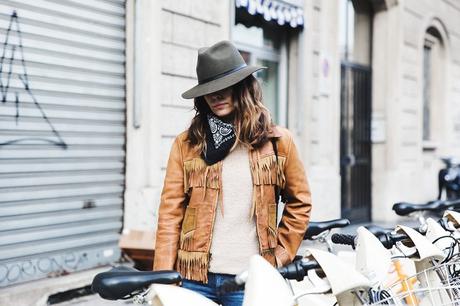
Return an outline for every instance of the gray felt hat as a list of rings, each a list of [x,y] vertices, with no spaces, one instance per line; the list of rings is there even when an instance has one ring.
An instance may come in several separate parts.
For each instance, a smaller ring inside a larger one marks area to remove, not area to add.
[[[196,69],[198,81],[197,85],[181,94],[184,99],[190,99],[215,92],[231,86],[239,82],[253,73],[267,67],[248,66],[235,46],[230,41],[221,41],[210,47],[200,48],[198,51],[198,59]]]

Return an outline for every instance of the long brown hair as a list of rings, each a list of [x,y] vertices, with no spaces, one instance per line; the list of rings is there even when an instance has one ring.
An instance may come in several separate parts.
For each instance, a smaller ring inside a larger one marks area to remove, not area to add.
[[[232,96],[235,108],[234,110],[233,123],[237,140],[236,143],[241,142],[251,149],[259,147],[268,141],[268,136],[272,125],[270,113],[263,103],[262,98],[262,92],[259,83],[255,77],[251,75],[238,83],[232,86]],[[188,139],[193,147],[199,152],[204,152],[206,145],[205,132],[207,117],[207,113],[212,113],[203,96],[194,99],[194,108],[196,113],[188,130]]]

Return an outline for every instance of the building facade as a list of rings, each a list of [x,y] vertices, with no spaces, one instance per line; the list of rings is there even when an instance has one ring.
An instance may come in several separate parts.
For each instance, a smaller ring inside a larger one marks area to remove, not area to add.
[[[293,27],[289,24],[279,25],[276,18],[267,23],[261,14],[250,15],[241,3],[239,9],[234,1],[183,1],[179,3],[172,1],[164,1],[155,5],[149,2],[149,9],[142,12],[154,10],[159,18],[149,18],[145,26],[156,32],[157,38],[150,41],[150,49],[138,47],[148,57],[153,57],[151,68],[142,63],[140,75],[149,74],[141,101],[128,99],[127,112],[127,186],[125,198],[125,228],[155,229],[159,200],[170,146],[176,135],[187,128],[194,114],[192,101],[180,99],[180,93],[196,84],[195,68],[198,48],[211,45],[220,40],[231,40],[236,44],[248,63],[268,66],[267,74],[257,76],[263,81],[265,100],[276,122],[292,129],[306,165],[313,189],[323,193],[324,203],[329,203],[329,209],[315,211],[318,218],[340,217],[340,178],[336,170],[338,163],[337,151],[332,144],[337,143],[339,135],[337,124],[324,147],[316,139],[319,135],[307,133],[312,123],[310,117],[319,116],[321,109],[310,115],[308,109],[311,98],[326,101],[321,107],[336,100],[333,96],[338,96],[339,84],[332,76],[339,74],[338,67],[331,62],[338,59],[338,53],[333,44],[334,38],[321,39],[320,31],[334,34],[335,29],[325,22],[323,26],[317,25],[310,32],[308,23],[314,18],[320,23],[320,15],[312,17],[308,14],[319,14],[313,3],[298,1],[272,2],[300,12],[306,24]],[[320,48],[327,51],[330,63],[327,78],[318,75]],[[133,124],[135,111],[131,112],[135,103],[142,104],[142,126],[136,129]],[[326,122],[336,122],[339,117],[338,109],[334,108],[337,113],[330,112],[323,116]],[[336,17],[336,7],[332,6],[323,12],[331,21]],[[313,82],[319,83],[320,77],[325,91],[320,94]],[[309,40],[316,40],[314,49],[310,44]],[[312,160],[317,167],[309,167]],[[310,147],[318,153],[312,154]],[[304,98],[307,94],[311,95],[308,99]]]
[[[168,155],[174,137],[187,128],[194,114],[192,101],[180,99],[180,94],[196,84],[195,68],[198,48],[226,39],[233,41],[249,64],[263,65],[270,68],[256,75],[262,82],[265,101],[276,123],[288,127],[293,133],[310,182],[313,196],[312,220],[347,217],[355,221],[396,221],[390,206],[397,201],[428,201],[437,196],[437,172],[441,165],[439,157],[460,154],[460,6],[453,0],[180,0],[95,0],[90,3],[25,0],[0,3],[1,74],[0,138],[0,287],[6,287],[54,275],[60,275],[109,263],[119,258],[120,252],[116,245],[122,229],[155,230],[158,208]]]
[[[194,85],[197,48],[225,39],[233,41],[238,47],[248,63],[269,66],[268,73],[258,75],[264,87],[265,101],[277,123],[293,131],[312,186],[314,207],[313,220],[344,217],[357,221],[394,221],[396,217],[390,207],[397,201],[425,202],[437,196],[437,172],[442,165],[439,157],[458,155],[458,108],[457,103],[459,80],[457,55],[459,50],[459,6],[453,1],[369,0],[337,1],[238,1],[162,2],[150,7],[159,16],[154,27],[156,33],[155,46],[145,52],[159,61],[153,64],[155,76],[150,77],[149,95],[143,102],[145,120],[141,128],[130,130],[129,100],[128,107],[127,186],[125,200],[125,228],[155,228],[156,215],[169,148],[174,136],[186,128],[193,114],[191,102],[180,99],[180,93]],[[294,27],[286,20],[280,22],[275,10],[288,11],[294,7],[304,18]],[[140,153],[136,143],[130,143],[130,133],[141,134],[148,130],[150,135],[137,140],[147,147]],[[267,19],[263,7],[268,3],[275,8]],[[142,155],[144,160],[134,157],[130,165],[130,150]],[[130,172],[138,181],[138,186],[131,185]]]

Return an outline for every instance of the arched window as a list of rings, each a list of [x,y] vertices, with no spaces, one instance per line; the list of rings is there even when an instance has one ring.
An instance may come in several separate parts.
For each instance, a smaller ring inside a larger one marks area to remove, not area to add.
[[[423,126],[422,138],[424,145],[424,149],[434,149],[437,142],[439,142],[443,136],[443,114],[445,95],[446,90],[445,63],[446,58],[445,43],[439,30],[435,27],[431,26],[427,30],[424,37],[423,56],[423,88],[422,92],[423,110],[422,114]]]

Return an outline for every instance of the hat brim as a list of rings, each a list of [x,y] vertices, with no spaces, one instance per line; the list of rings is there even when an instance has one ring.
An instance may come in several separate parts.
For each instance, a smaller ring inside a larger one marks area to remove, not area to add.
[[[199,84],[181,94],[182,98],[186,99],[190,99],[198,97],[218,91],[224,89],[233,85],[239,82],[247,77],[253,73],[258,71],[262,69],[266,69],[266,67],[252,66],[246,66],[246,67],[224,77],[201,84]]]

